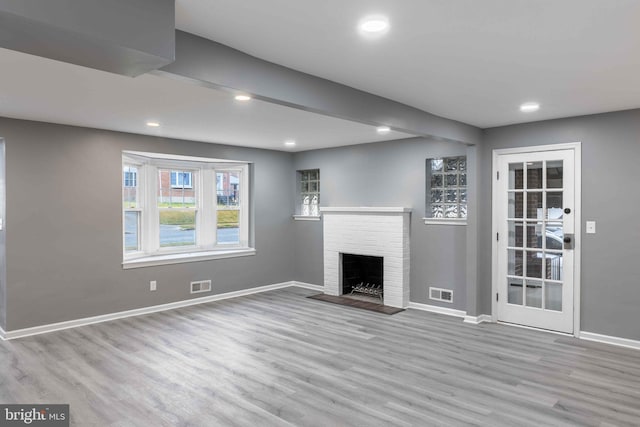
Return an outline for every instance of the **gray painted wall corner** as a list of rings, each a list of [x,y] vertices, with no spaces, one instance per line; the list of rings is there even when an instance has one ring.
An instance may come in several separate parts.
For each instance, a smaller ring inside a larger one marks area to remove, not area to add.
[[[294,275],[293,258],[294,243],[290,227],[290,182],[292,157],[290,153],[169,139],[11,119],[0,119],[0,128],[6,143],[7,173],[7,292],[6,331],[178,301],[193,298],[188,289],[190,280],[213,279],[213,294],[290,281]],[[250,161],[254,163],[255,245],[257,256],[122,270],[121,155],[123,150],[156,152]],[[149,292],[149,280],[158,280],[158,291]]]

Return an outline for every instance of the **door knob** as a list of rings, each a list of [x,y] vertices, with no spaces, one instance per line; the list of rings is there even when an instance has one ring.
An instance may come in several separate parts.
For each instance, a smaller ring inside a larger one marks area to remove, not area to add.
[[[571,213],[571,209],[569,208],[565,208],[564,211],[565,214],[569,214]]]

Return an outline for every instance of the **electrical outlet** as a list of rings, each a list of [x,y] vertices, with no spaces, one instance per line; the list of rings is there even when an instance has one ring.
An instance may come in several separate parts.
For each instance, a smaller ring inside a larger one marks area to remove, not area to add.
[[[154,279],[153,281],[150,281],[150,291],[156,291],[157,287],[157,283]]]

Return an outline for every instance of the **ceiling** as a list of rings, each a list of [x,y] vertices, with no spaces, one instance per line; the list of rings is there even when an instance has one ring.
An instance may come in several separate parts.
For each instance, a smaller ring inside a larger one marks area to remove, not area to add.
[[[131,78],[0,48],[0,116],[191,140],[290,151],[297,151],[412,137],[410,135],[392,131],[383,135],[377,133],[375,127],[285,107],[257,100],[242,103],[234,100],[232,94],[164,77],[147,75]],[[157,128],[146,127],[146,121],[157,121],[162,125]],[[291,148],[283,146],[286,140],[296,140],[296,146]]]
[[[428,112],[484,128],[495,126],[640,107],[640,0],[453,0],[355,0],[345,1],[257,0],[229,1],[211,0],[176,0],[176,28],[203,36],[254,56],[413,106]],[[0,48],[0,116],[199,141],[290,151],[299,151],[412,137],[396,131],[381,135],[371,126],[255,100],[239,104],[229,93],[155,75],[130,78]],[[363,38],[356,29],[359,19],[371,14],[383,14],[389,18],[391,28],[383,37]],[[540,102],[541,110],[527,114],[519,112],[518,105],[531,101]],[[152,129],[144,124],[151,119],[162,125]],[[284,147],[285,140],[296,140],[296,147]]]
[[[454,0],[325,0],[321,1],[271,0],[216,1],[212,0],[176,0],[176,28],[217,41],[260,58],[395,100],[435,114],[485,128],[508,124],[634,108],[640,107],[640,0]],[[373,13],[387,15],[392,27],[384,37],[365,39],[356,32],[356,25],[362,17]],[[518,105],[530,101],[540,102],[541,110],[527,114],[519,112]]]

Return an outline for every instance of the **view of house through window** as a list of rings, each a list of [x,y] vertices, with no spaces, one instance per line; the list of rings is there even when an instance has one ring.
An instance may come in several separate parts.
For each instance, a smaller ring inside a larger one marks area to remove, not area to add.
[[[426,168],[427,176],[427,192],[426,196],[427,204],[425,217],[436,219],[463,219],[467,217],[467,164],[465,155],[457,157],[451,157],[428,159]]]
[[[123,153],[123,201],[124,259],[178,252],[248,247],[248,220],[246,200],[248,200],[248,167],[247,163],[231,162],[217,163],[204,158],[202,162],[178,159],[155,158],[151,152],[147,158],[139,153]]]

